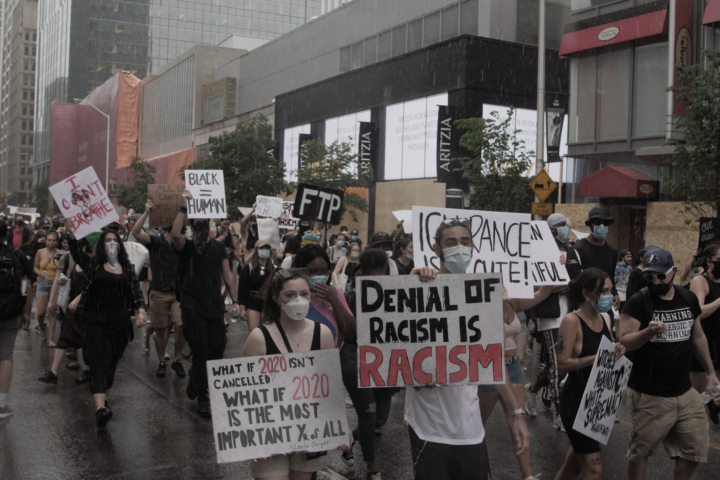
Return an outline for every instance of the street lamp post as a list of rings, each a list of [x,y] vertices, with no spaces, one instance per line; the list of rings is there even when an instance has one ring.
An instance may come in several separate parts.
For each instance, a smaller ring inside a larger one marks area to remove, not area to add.
[[[84,99],[75,98],[74,102],[78,104],[85,103],[93,108],[106,117],[107,121],[106,151],[106,162],[105,189],[107,195],[109,192],[109,161],[110,121],[110,115],[103,112],[96,106]]]

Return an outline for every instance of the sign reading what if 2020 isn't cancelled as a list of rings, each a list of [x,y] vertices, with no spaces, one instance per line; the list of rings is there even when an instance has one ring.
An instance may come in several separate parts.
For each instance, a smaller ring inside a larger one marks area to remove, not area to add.
[[[208,384],[218,464],[300,452],[323,452],[350,443],[343,386],[339,363],[339,351],[334,349],[307,352],[207,361]]]
[[[503,383],[505,378],[502,308],[502,280],[499,273],[489,274],[443,274],[428,282],[421,282],[417,275],[395,276],[358,277],[356,289],[359,371],[359,384],[361,388],[414,386],[421,385],[462,385]]]
[[[187,215],[189,219],[200,218],[206,218],[210,219],[219,218],[227,218],[227,208],[225,196],[225,192],[224,175],[222,170],[185,170],[186,187],[191,193],[193,198],[187,202]]]

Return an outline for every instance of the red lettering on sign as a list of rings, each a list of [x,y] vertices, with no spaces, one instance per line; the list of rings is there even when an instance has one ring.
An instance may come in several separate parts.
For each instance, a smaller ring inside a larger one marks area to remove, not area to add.
[[[447,384],[447,354],[445,346],[441,346],[436,348],[436,384]]]
[[[491,362],[493,363],[493,375],[494,381],[502,381],[504,364],[501,344],[490,344],[486,349],[481,345],[469,345],[469,357],[470,381],[477,382],[479,378],[478,369],[478,363],[484,368],[488,368]]]
[[[427,347],[418,351],[415,355],[413,359],[413,372],[415,380],[420,384],[428,385],[432,383],[432,375],[426,373],[421,369],[422,362],[425,358],[432,357],[432,347]]]
[[[449,359],[451,363],[460,367],[459,371],[450,374],[450,383],[457,383],[461,382],[465,380],[467,376],[467,367],[465,363],[457,357],[460,354],[466,354],[466,345],[459,345],[461,346],[456,346],[451,349]]]
[[[66,180],[66,182],[70,182],[72,186],[72,190],[75,190],[81,187],[77,186],[73,180],[74,180],[75,176],[73,176]]]
[[[403,383],[408,386],[413,385],[411,369],[406,350],[393,350],[391,353],[387,386],[397,386],[397,381],[398,371],[402,374]]]
[[[360,364],[359,368],[360,372],[360,385],[363,387],[370,387],[370,377],[371,375],[376,386],[385,386],[381,376],[378,371],[378,368],[382,365],[383,359],[383,355],[380,350],[374,347],[366,346],[359,347]],[[375,360],[370,364],[366,364],[366,357],[367,353],[371,353],[375,355]]]

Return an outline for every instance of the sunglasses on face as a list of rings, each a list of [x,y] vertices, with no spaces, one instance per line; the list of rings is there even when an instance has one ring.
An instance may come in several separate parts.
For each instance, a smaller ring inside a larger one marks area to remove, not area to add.
[[[591,225],[597,226],[602,225],[606,226],[610,226],[613,222],[612,220],[603,220],[595,219],[590,222]]]
[[[443,221],[443,225],[450,227],[457,226],[463,226],[468,228],[468,230],[471,226],[471,221],[468,219],[463,218],[463,219],[454,218],[450,218]]]
[[[275,278],[282,278],[286,280],[295,277],[309,277],[309,270],[306,268],[291,268],[289,269],[280,270],[275,274]]]
[[[647,273],[643,274],[645,280],[651,283],[653,283],[656,278],[660,281],[662,281],[666,280],[671,272],[672,268],[671,270],[665,273],[659,274],[655,274]]]

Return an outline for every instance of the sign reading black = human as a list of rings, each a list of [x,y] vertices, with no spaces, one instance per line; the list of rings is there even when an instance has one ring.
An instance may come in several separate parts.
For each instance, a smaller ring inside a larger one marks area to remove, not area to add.
[[[470,274],[438,275],[436,279],[429,282],[421,282],[418,276],[396,276],[358,277],[356,303],[358,333],[359,383],[360,388],[417,386],[422,385],[462,385],[503,383],[505,378],[502,312],[502,282],[500,273],[488,274]]]
[[[336,225],[340,223],[344,196],[344,192],[341,190],[299,183],[292,217]]]

